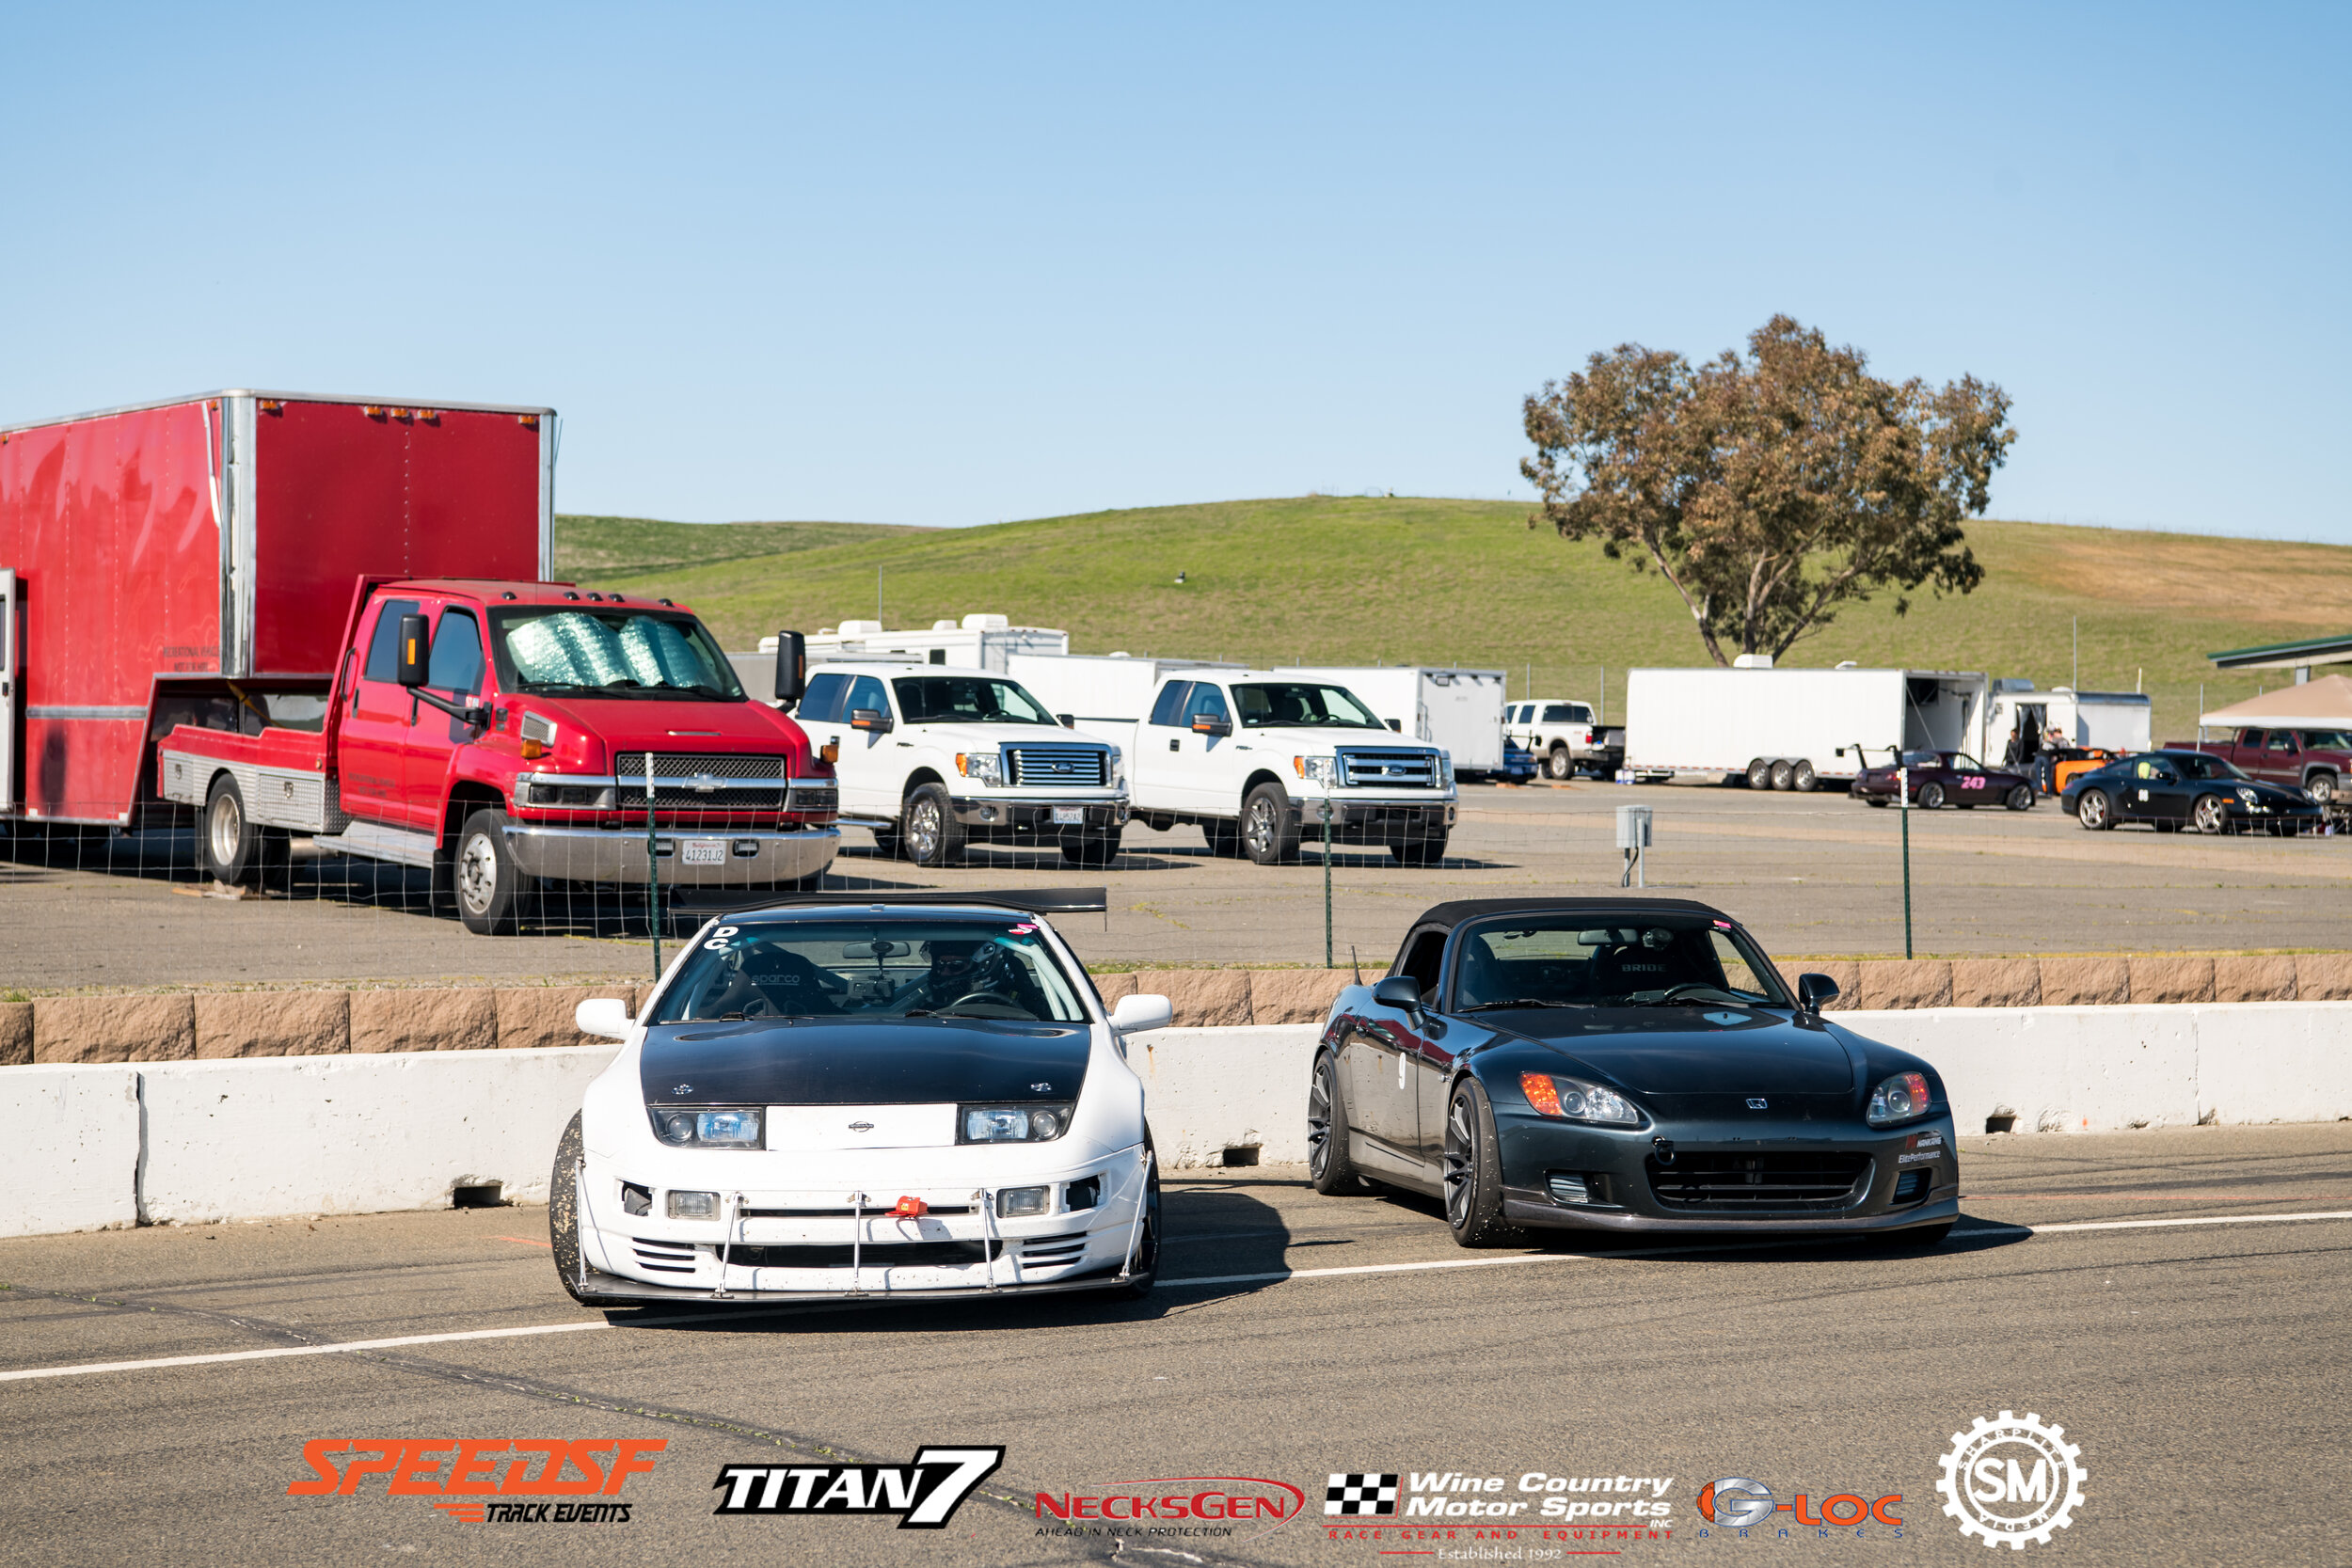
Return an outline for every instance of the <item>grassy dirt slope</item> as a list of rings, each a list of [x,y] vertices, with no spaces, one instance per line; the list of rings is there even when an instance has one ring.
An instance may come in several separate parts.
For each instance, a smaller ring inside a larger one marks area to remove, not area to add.
[[[1070,630],[1073,651],[1181,654],[1272,662],[1420,662],[1508,668],[1518,696],[1531,676],[1540,694],[1592,695],[1605,664],[1609,710],[1619,715],[1628,666],[1701,664],[1706,657],[1677,594],[1658,577],[1526,525],[1526,504],[1447,499],[1309,497],[1138,509],[946,531],[836,524],[666,525],[634,520],[559,518],[557,558],[590,585],[670,595],[692,604],[734,648],[781,626],[810,629],[872,614],[879,568],[888,626],[917,626],[979,610]],[[2081,619],[2081,685],[2130,691],[2138,679],[2154,697],[2159,740],[2194,724],[2201,681],[2210,707],[2284,681],[2284,672],[2217,677],[2202,656],[2213,650],[2352,628],[2352,548],[1986,520],[1967,528],[1987,581],[1968,597],[1916,596],[1908,616],[1894,616],[1891,594],[1845,611],[1784,662],[1964,669],[2032,679],[2043,688],[2073,681],[2072,619]]]

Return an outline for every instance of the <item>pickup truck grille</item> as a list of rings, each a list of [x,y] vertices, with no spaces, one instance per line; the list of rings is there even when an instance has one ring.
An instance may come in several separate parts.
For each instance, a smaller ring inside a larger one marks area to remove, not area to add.
[[[1859,1199],[1867,1183],[1873,1162],[1867,1154],[1836,1152],[1720,1152],[1682,1150],[1667,1164],[1653,1156],[1645,1162],[1650,1189],[1661,1206],[1672,1210],[1731,1212],[1769,1210],[1832,1210],[1847,1208]]]
[[[1439,784],[1437,753],[1420,750],[1340,748],[1338,752],[1343,785],[1353,787],[1434,789]]]
[[[1023,787],[1056,786],[1103,787],[1105,783],[1105,752],[1097,747],[1059,746],[1015,746],[1008,749],[1010,784]]]
[[[654,754],[656,802],[658,806],[726,810],[783,809],[787,798],[786,757],[751,754],[697,755],[658,752]],[[643,806],[644,798],[644,753],[622,752],[614,758],[622,802]]]

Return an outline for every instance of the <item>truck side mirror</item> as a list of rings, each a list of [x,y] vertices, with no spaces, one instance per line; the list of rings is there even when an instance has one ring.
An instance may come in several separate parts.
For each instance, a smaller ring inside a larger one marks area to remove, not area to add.
[[[1401,733],[1401,720],[1391,718],[1385,721],[1387,727],[1393,732]]]
[[[1373,998],[1375,1003],[1418,1016],[1423,1007],[1421,987],[1411,976],[1399,974],[1383,977],[1374,988]]]
[[[430,654],[430,645],[427,618],[421,614],[405,614],[399,621],[396,672],[397,684],[405,688],[421,688],[427,683]]]
[[[850,718],[852,730],[880,734],[890,732],[894,727],[894,721],[887,713],[877,709],[863,708],[852,710]]]
[[[1054,715],[1057,721],[1063,728],[1074,728],[1074,716],[1067,713]]]
[[[1230,736],[1232,732],[1231,721],[1201,714],[1193,719],[1191,727],[1195,733],[1215,736]]]
[[[1798,983],[1798,1001],[1801,1011],[1818,1015],[1827,1004],[1836,999],[1841,993],[1839,985],[1831,975],[1819,973],[1807,973],[1800,975]]]
[[[796,704],[806,692],[806,643],[804,635],[796,631],[784,630],[778,633],[774,676],[774,699],[779,705],[788,707]]]

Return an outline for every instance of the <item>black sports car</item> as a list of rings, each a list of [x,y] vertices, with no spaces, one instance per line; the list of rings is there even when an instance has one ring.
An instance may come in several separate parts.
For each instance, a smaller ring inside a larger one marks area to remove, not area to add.
[[[2285,834],[2320,831],[2326,824],[2327,809],[2302,791],[2250,779],[2228,760],[2197,752],[2163,751],[2132,754],[2070,780],[2060,802],[2086,829],[2103,830],[2132,822],[2147,823],[2159,832],[2177,832],[2187,826],[2207,833],[2256,831]]]
[[[1439,904],[1416,922],[1386,979],[1343,991],[1321,1032],[1310,1089],[1310,1175],[1322,1194],[1352,1193],[1364,1179],[1442,1197],[1454,1240],[1466,1246],[1502,1244],[1522,1227],[1637,1231],[1812,1232],[1940,1241],[1959,1212],[1954,1128],[1943,1083],[1928,1062],[1858,1036],[1819,1011],[1838,990],[1828,975],[1804,974],[1791,998],[1770,961],[1733,920],[1703,903],[1633,898],[1507,898]]]
[[[1932,811],[1948,805],[1960,808],[1997,804],[2018,811],[2031,810],[2037,797],[2033,783],[2025,773],[1986,768],[1966,753],[1956,752],[1916,751],[1901,753],[1899,766],[1907,769],[1912,805]],[[1899,798],[1903,778],[1897,766],[1863,770],[1854,781],[1849,793],[1873,806],[1883,807]]]

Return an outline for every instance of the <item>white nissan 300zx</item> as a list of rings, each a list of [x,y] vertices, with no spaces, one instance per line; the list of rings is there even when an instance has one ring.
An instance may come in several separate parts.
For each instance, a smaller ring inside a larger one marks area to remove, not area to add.
[[[1161,1240],[1158,1172],[1146,1127],[1143,1085],[1126,1062],[1124,1037],[1168,1023],[1167,998],[1131,995],[1108,1012],[1080,964],[1040,911],[1103,907],[1065,894],[973,901],[926,894],[849,903],[838,894],[723,917],[704,926],[633,1021],[616,1000],[581,1004],[580,1027],[625,1040],[612,1065],[592,1083],[558,1149],[550,1196],[550,1237],[563,1287],[586,1306],[624,1306],[660,1300],[899,1299],[1088,1290],[1140,1297],[1155,1280]]]

